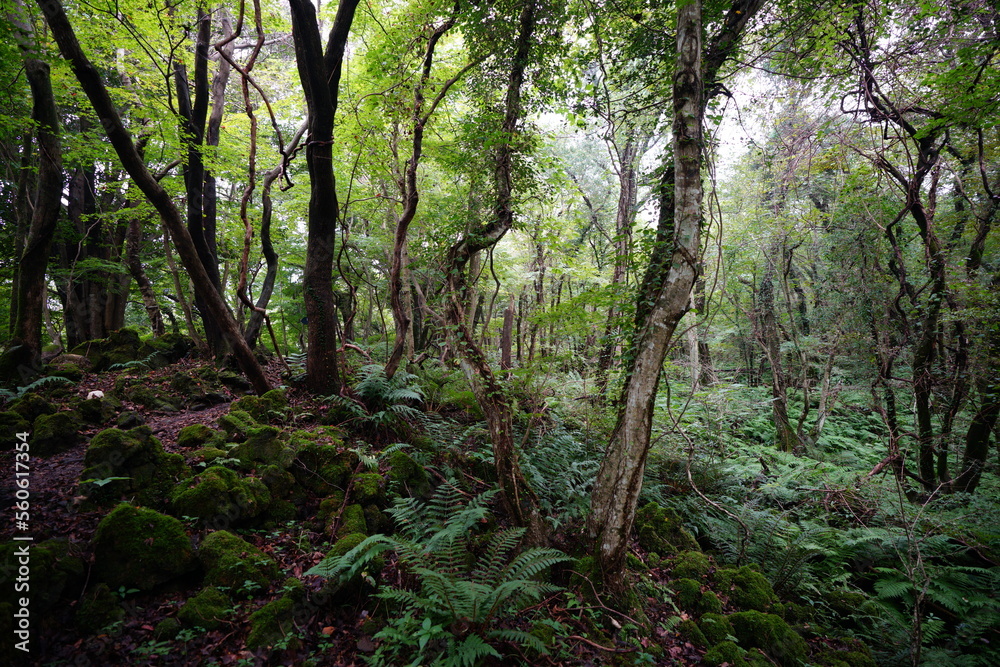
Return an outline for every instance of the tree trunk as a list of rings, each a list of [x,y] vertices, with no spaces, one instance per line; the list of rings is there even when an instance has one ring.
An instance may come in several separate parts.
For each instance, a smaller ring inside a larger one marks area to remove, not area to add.
[[[37,142],[39,149],[39,164],[34,209],[28,234],[18,267],[17,315],[13,334],[30,352],[33,367],[39,366],[42,344],[43,302],[47,297],[45,278],[51,246],[59,215],[63,185],[62,160],[57,114],[48,64],[36,59],[30,58],[25,61],[25,69],[33,98],[32,117],[37,127]]]
[[[207,311],[221,326],[238,364],[258,393],[264,393],[271,387],[252,352],[243,339],[223,299],[214,286],[180,214],[169,195],[149,172],[124,125],[96,69],[83,53],[62,7],[57,0],[38,0],[39,6],[45,14],[53,36],[64,58],[69,61],[79,82],[90,100],[109,140],[126,170],[159,214],[164,225],[173,237],[179,255],[197,291],[204,300]]]
[[[337,348],[335,299],[332,285],[336,238],[339,225],[339,208],[333,164],[332,146],[334,118],[337,106],[343,56],[358,0],[341,0],[324,52],[322,48],[315,7],[306,0],[289,0],[293,29],[297,66],[308,110],[308,136],[306,156],[310,180],[310,197],[307,230],[307,245],[303,284],[308,340],[306,356],[307,387],[315,393],[333,393],[341,391],[341,384]]]
[[[466,277],[470,260],[477,252],[490,248],[502,239],[513,223],[512,194],[512,173],[513,151],[510,140],[515,134],[522,113],[521,91],[536,25],[536,0],[528,0],[522,6],[511,68],[506,92],[504,118],[502,129],[504,138],[496,148],[494,167],[496,198],[493,217],[474,234],[468,234],[450,248],[446,264],[446,299],[445,322],[457,352],[462,356],[466,372],[478,403],[485,416],[493,445],[495,463],[505,508],[514,521],[527,529],[529,542],[538,543],[544,541],[545,525],[540,515],[537,497],[523,478],[513,437],[513,406],[506,388],[497,381],[481,348],[476,345],[467,324],[465,308],[461,302],[468,289]]]
[[[139,290],[150,324],[154,338],[164,335],[164,325],[154,290],[145,272],[140,259],[140,247],[142,239],[142,223],[137,217],[133,217],[129,223],[126,242],[126,265]]]
[[[652,415],[662,365],[675,327],[690,303],[690,293],[698,272],[702,204],[701,163],[704,80],[713,81],[722,64],[732,53],[747,22],[758,10],[763,0],[734,1],[719,32],[712,41],[702,70],[701,1],[695,0],[677,7],[677,67],[673,87],[673,166],[665,168],[660,187],[661,210],[654,250],[638,297],[635,334],[626,359],[626,375],[616,423],[594,486],[588,530],[595,543],[595,552],[605,589],[619,600],[624,594],[623,569],[650,443]]]
[[[775,429],[775,445],[780,451],[791,452],[798,446],[798,438],[791,426],[787,411],[787,382],[781,357],[779,332],[777,326],[774,299],[774,286],[773,281],[775,270],[773,255],[770,259],[758,292],[757,309],[755,315],[757,335],[761,347],[767,358],[771,371],[771,380],[772,410]]]

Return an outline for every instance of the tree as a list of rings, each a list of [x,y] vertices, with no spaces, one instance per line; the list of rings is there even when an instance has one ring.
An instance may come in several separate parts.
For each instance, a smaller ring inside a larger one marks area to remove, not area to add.
[[[291,10],[296,53],[296,61],[309,115],[306,155],[310,178],[310,195],[307,235],[306,265],[303,277],[304,299],[308,321],[307,384],[312,391],[319,393],[337,393],[341,387],[340,372],[337,359],[336,314],[332,280],[337,230],[339,223],[339,208],[333,164],[333,124],[339,96],[339,87],[345,48],[358,0],[341,0],[327,43],[326,50],[322,50],[316,11],[309,0],[288,0]]]
[[[689,309],[691,292],[698,274],[701,236],[701,205],[702,125],[706,107],[705,82],[713,83],[723,63],[732,55],[746,26],[762,5],[760,0],[737,1],[731,5],[720,30],[711,41],[706,55],[702,53],[702,4],[697,0],[678,6],[676,51],[677,65],[673,81],[673,165],[664,169],[660,193],[660,212],[656,246],[640,290],[635,329],[626,364],[624,384],[618,406],[618,416],[595,483],[587,528],[595,541],[594,549],[605,587],[617,597],[623,595],[623,574],[629,534],[633,525],[649,448],[653,409],[663,362],[672,336],[681,317]]]
[[[258,393],[269,391],[270,386],[258,362],[244,340],[225,302],[213,285],[181,216],[167,192],[148,170],[130,134],[124,125],[97,70],[82,51],[68,18],[58,0],[37,0],[64,59],[68,60],[76,77],[87,96],[124,168],[159,214],[165,228],[169,230],[181,260],[195,287],[196,293],[200,294],[210,315],[219,323],[240,367]]]

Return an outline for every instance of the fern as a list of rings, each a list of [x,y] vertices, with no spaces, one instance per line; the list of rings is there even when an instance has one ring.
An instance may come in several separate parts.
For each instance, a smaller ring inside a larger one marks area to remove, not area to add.
[[[124,362],[114,364],[108,367],[107,371],[122,370],[151,369],[154,361],[157,357],[161,356],[158,351],[155,351],[140,360],[135,360]]]
[[[401,664],[403,660],[416,664],[426,659],[440,665],[474,665],[487,656],[502,657],[494,645],[511,642],[532,647],[544,654],[545,646],[537,639],[515,629],[494,627],[502,619],[509,618],[558,588],[539,579],[549,567],[569,559],[556,549],[533,548],[514,555],[525,532],[519,528],[498,531],[490,536],[480,554],[474,548],[474,530],[489,513],[488,503],[498,491],[492,490],[468,500],[453,482],[445,484],[426,502],[410,498],[397,499],[389,511],[399,529],[394,536],[377,535],[368,538],[342,557],[324,560],[306,574],[318,574],[342,583],[358,575],[374,558],[393,550],[402,566],[419,582],[415,590],[386,587],[377,594],[399,611],[397,617],[375,637],[384,642],[368,661],[374,665]]]
[[[61,376],[53,376],[41,377],[27,385],[18,387],[14,390],[0,389],[0,396],[5,400],[12,400],[23,397],[26,393],[55,384],[76,384],[71,380]]]

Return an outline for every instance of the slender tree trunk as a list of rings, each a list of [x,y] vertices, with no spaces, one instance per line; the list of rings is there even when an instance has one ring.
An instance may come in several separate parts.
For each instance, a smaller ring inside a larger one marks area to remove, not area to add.
[[[62,159],[56,108],[50,78],[49,64],[33,58],[25,60],[25,69],[33,98],[32,119],[36,124],[39,164],[34,209],[28,234],[18,265],[17,315],[14,327],[14,336],[29,350],[33,366],[39,365],[42,345],[43,303],[47,296],[45,278],[51,246],[59,215],[63,185]]]
[[[315,7],[306,0],[289,0],[298,70],[309,113],[306,156],[310,179],[310,197],[307,230],[307,247],[303,283],[308,335],[307,356],[307,387],[316,394],[340,392],[341,384],[337,350],[335,299],[332,284],[336,238],[340,220],[332,151],[334,117],[336,112],[344,53],[358,0],[341,0],[324,52],[322,48]]]
[[[665,168],[660,187],[661,208],[655,246],[638,298],[635,334],[626,359],[626,377],[620,400],[618,417],[595,482],[588,524],[605,589],[619,600],[624,596],[623,571],[629,536],[633,525],[649,448],[653,409],[663,362],[676,326],[690,304],[690,294],[699,269],[702,187],[701,180],[702,122],[705,110],[703,95],[705,79],[711,81],[733,51],[744,28],[762,4],[761,0],[734,1],[718,34],[713,38],[702,66],[701,0],[694,0],[678,6],[677,27],[677,65],[673,85],[673,165]]]
[[[777,325],[774,300],[774,279],[775,269],[772,256],[758,291],[757,304],[756,320],[758,337],[761,347],[767,358],[771,371],[771,380],[772,410],[775,429],[775,445],[780,451],[793,452],[798,445],[798,438],[791,426],[787,411],[787,380],[782,361],[780,347],[781,342]]]
[[[468,234],[450,248],[446,266],[446,298],[445,323],[457,351],[464,361],[463,367],[486,419],[493,446],[495,463],[505,508],[514,521],[527,529],[529,542],[544,542],[546,530],[539,511],[538,498],[523,478],[513,437],[513,406],[507,389],[497,381],[482,349],[476,344],[467,324],[467,315],[462,300],[467,291],[466,277],[470,260],[476,253],[494,246],[513,225],[512,192],[512,173],[513,151],[510,140],[515,134],[522,113],[521,92],[535,28],[538,8],[536,0],[528,0],[522,5],[512,64],[508,80],[502,129],[504,138],[496,148],[494,170],[497,198],[494,208],[494,216],[474,234]]]
[[[204,300],[208,313],[220,324],[240,367],[258,393],[269,391],[270,386],[250,348],[245,343],[223,299],[214,286],[180,214],[169,195],[149,172],[124,125],[97,71],[82,51],[70,24],[58,0],[37,0],[64,58],[69,61],[77,78],[88,97],[126,171],[160,215],[163,223],[173,237],[179,255],[198,293]]]
[[[129,221],[126,243],[126,264],[139,290],[150,324],[154,337],[158,337],[164,335],[164,325],[154,290],[143,268],[140,257],[140,249],[142,238],[142,227],[141,222],[136,216]]]

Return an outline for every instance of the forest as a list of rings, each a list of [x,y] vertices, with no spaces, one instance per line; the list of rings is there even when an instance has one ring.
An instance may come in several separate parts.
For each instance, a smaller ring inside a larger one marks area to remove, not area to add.
[[[990,666],[1000,662],[1000,248],[993,226],[1000,212],[1000,7],[987,0],[337,0],[239,0],[0,0],[0,529],[0,663],[12,665],[425,665]]]

